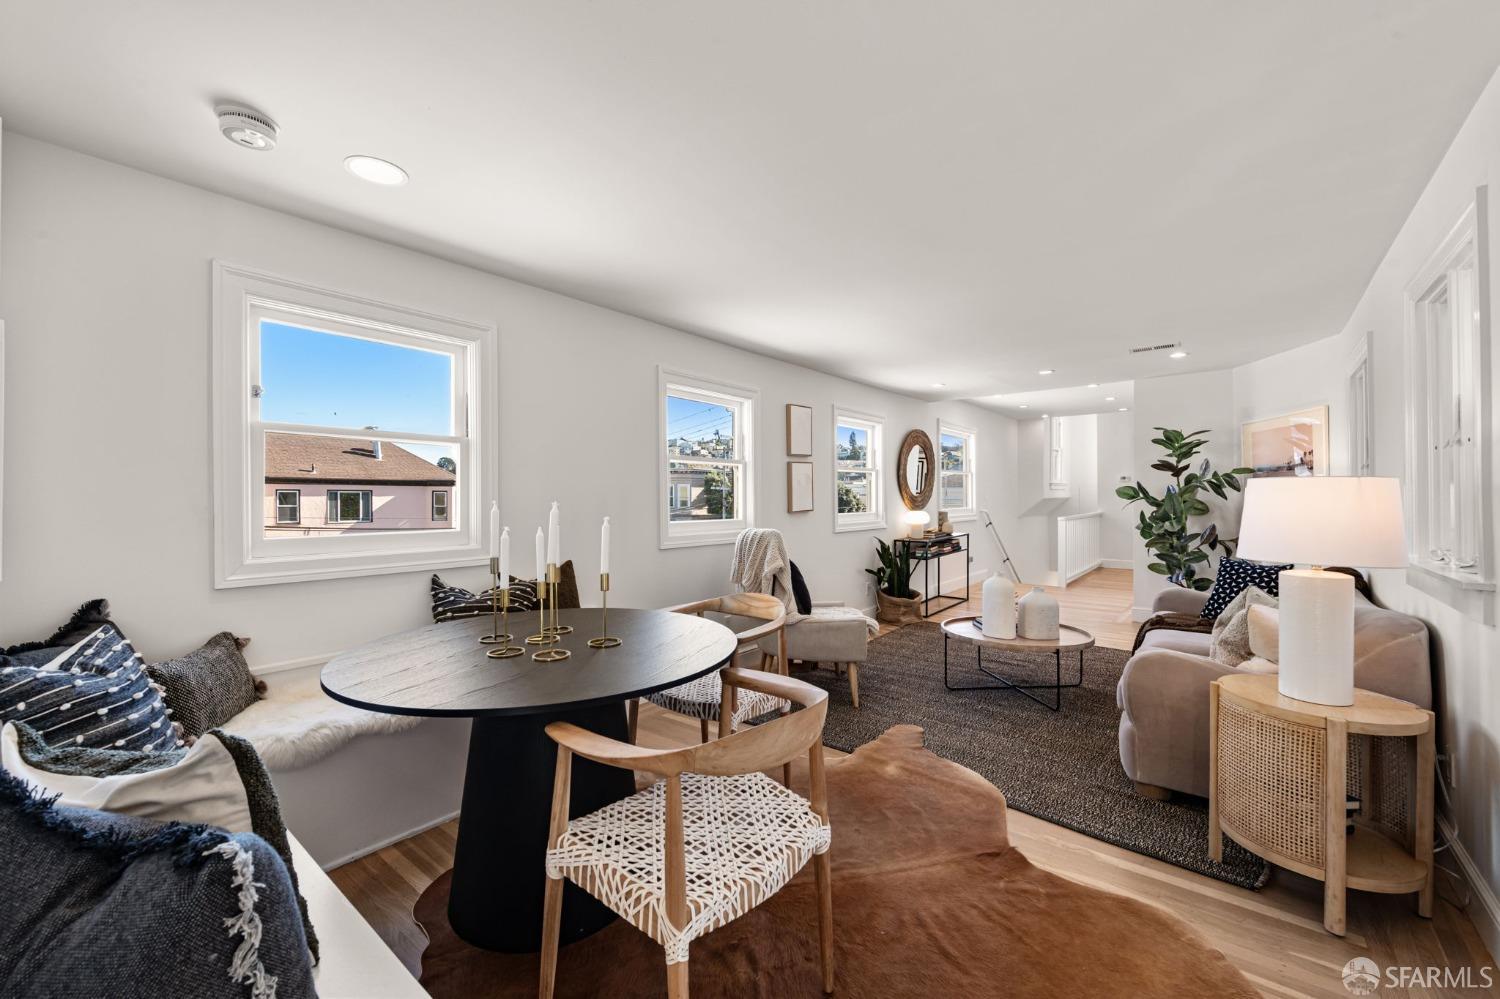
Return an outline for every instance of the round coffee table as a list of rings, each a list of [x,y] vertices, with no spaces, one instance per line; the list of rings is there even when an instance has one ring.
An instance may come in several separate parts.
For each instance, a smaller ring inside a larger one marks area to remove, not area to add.
[[[600,609],[561,609],[559,622],[574,628],[557,646],[571,651],[570,659],[538,663],[529,655],[493,660],[478,639],[493,626],[490,616],[430,625],[377,640],[334,657],[322,670],[322,688],[334,699],[369,710],[394,714],[473,719],[448,905],[451,926],[464,940],[479,947],[510,953],[540,950],[547,841],[558,747],[544,732],[549,723],[562,720],[621,741],[628,739],[624,701],[693,680],[729,663],[738,643],[733,631],[711,620],[659,610],[610,609],[610,633],[624,640],[617,648],[593,649],[587,639],[603,633]],[[633,773],[578,758],[573,769],[570,816],[584,815],[635,793]],[[615,919],[614,913],[570,883],[565,891],[561,934],[564,943],[589,935]],[[511,631],[520,636],[537,630],[535,612],[511,615]]]
[[[1083,630],[1061,624],[1058,639],[996,638],[984,636],[979,628],[977,615],[961,615],[941,622],[944,639],[944,685],[950,691],[977,690],[1009,690],[1018,692],[1055,712],[1061,709],[1061,689],[1081,686],[1083,682],[1083,666],[1084,652],[1095,645],[1093,637]],[[986,647],[1010,652],[1052,654],[1055,666],[1055,681],[1049,684],[1033,684],[1017,683],[1000,674],[984,662],[983,653]],[[977,670],[997,683],[954,686],[949,679],[949,639],[959,639],[974,644]],[[1063,652],[1078,652],[1078,680],[1064,684],[1061,677],[1061,657]],[[1051,703],[1034,694],[1034,690],[1050,690],[1054,694]]]

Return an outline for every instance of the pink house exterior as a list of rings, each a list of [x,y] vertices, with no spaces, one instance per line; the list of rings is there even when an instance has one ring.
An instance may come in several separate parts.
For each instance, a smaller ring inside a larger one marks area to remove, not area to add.
[[[457,475],[395,444],[356,438],[334,438],[269,432],[266,437],[266,461],[263,521],[267,537],[335,535],[361,531],[400,531],[452,528]]]

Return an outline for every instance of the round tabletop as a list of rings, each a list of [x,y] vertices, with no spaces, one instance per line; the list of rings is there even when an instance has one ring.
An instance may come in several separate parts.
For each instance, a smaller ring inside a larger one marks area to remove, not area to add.
[[[532,714],[618,702],[682,684],[728,664],[738,645],[731,629],[705,618],[659,610],[610,609],[609,632],[623,641],[617,648],[590,649],[588,639],[602,634],[599,608],[559,610],[559,623],[575,628],[553,646],[525,646],[523,638],[536,628],[536,613],[510,614],[509,629],[526,654],[505,659],[489,658],[478,637],[491,633],[491,615],[435,624],[387,636],[335,656],[321,672],[322,689],[336,700],[372,711],[413,716],[478,717]],[[556,662],[535,662],[530,655],[541,647],[569,649],[572,657]]]
[[[996,638],[983,635],[977,623],[978,615],[960,615],[941,622],[942,631],[948,636],[963,639],[987,646],[1018,651],[1041,651],[1046,652],[1075,650],[1080,651],[1093,647],[1095,643],[1093,636],[1083,630],[1060,624],[1058,639],[1031,639],[1018,637],[1013,639]]]

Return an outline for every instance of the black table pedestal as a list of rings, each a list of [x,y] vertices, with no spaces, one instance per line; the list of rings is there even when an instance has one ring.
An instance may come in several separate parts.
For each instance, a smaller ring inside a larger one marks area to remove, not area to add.
[[[544,865],[558,746],[543,731],[553,721],[564,721],[623,742],[628,739],[624,705],[617,702],[587,709],[500,717],[475,717],[472,726],[448,911],[453,930],[469,944],[496,951],[519,953],[540,951],[545,879]],[[579,817],[635,792],[633,772],[574,757],[570,817]],[[617,918],[613,912],[571,883],[566,881],[561,930],[562,945],[595,933]]]

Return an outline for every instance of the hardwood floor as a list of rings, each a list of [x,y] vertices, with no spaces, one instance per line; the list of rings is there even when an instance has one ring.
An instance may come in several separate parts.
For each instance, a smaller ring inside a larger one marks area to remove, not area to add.
[[[1178,915],[1218,948],[1268,996],[1348,997],[1340,976],[1347,960],[1366,955],[1382,968],[1399,965],[1481,969],[1494,963],[1468,917],[1451,903],[1452,885],[1441,873],[1433,920],[1417,918],[1412,897],[1350,893],[1348,936],[1339,939],[1322,930],[1322,884],[1279,870],[1270,885],[1258,892],[1245,891],[1110,845],[1013,810],[1008,818],[1012,843],[1034,864],[1081,883],[1130,896]],[[451,866],[456,823],[450,822],[332,871],[334,881],[399,956],[414,970],[426,937],[411,919],[411,906],[430,882]],[[1056,593],[1065,622],[1092,632],[1101,646],[1129,649],[1136,628],[1129,620],[1131,572],[1101,569]],[[640,743],[667,747],[698,741],[697,722],[644,705],[640,717]],[[1476,995],[1476,990],[1413,989],[1409,996]],[[975,613],[978,603],[976,599],[947,613]],[[829,749],[829,760],[846,755]]]

